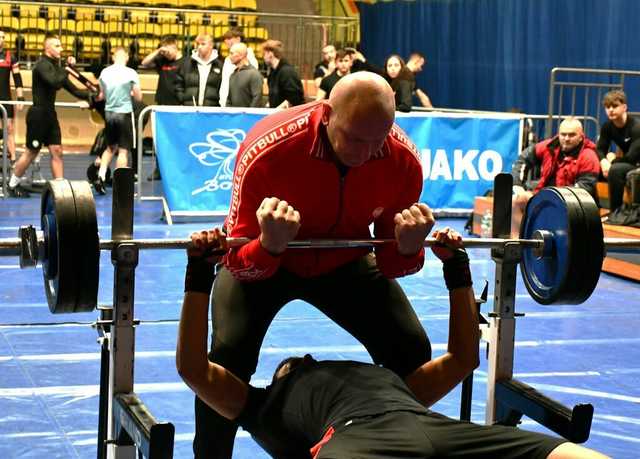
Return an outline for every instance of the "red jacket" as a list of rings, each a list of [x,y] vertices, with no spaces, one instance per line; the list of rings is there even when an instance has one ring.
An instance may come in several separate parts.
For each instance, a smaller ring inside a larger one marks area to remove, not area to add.
[[[369,249],[289,249],[280,256],[273,256],[263,249],[258,239],[260,232],[256,212],[264,197],[276,197],[287,202],[300,212],[302,223],[296,239],[361,239],[370,237],[369,225],[374,223],[374,237],[394,239],[394,217],[397,212],[409,207],[418,201],[423,186],[422,171],[416,148],[400,128],[394,125],[382,147],[365,165],[349,169],[343,178],[333,160],[333,152],[321,120],[325,105],[323,102],[314,102],[272,114],[258,122],[248,134],[239,151],[235,166],[230,210],[225,224],[230,237],[252,237],[251,243],[229,251],[225,258],[226,267],[240,280],[258,280],[270,277],[280,266],[302,277],[310,277],[327,273],[366,254]],[[397,277],[416,272],[423,266],[424,249],[411,258],[398,254],[396,243],[376,249],[377,265],[386,277]]]
[[[548,185],[551,175],[555,170],[555,186],[573,186],[577,184],[578,178],[583,175],[593,175],[598,176],[600,172],[600,166],[594,143],[589,139],[585,137],[582,143],[582,147],[578,154],[574,156],[566,155],[559,162],[560,146],[557,136],[536,144],[535,149],[536,158],[541,162],[541,175],[540,180],[535,190],[536,192]]]

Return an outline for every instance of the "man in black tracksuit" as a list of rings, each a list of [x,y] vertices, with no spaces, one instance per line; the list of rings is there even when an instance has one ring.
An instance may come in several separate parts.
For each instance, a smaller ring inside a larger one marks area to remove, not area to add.
[[[608,119],[601,128],[600,135],[597,142],[596,149],[601,161],[600,163],[603,175],[607,178],[609,189],[609,208],[613,211],[622,205],[627,173],[640,166],[640,121],[628,115],[627,99],[625,93],[619,90],[613,90],[604,95],[603,102]],[[615,153],[609,151],[612,140],[622,151],[624,156],[617,158]]]
[[[282,42],[275,40],[267,40],[262,44],[264,62],[269,68],[268,79],[269,103],[269,107],[276,108],[286,108],[304,103],[304,93],[302,83],[298,74],[294,67],[283,58],[283,47]]]
[[[213,38],[207,34],[200,34],[196,39],[196,48],[189,59],[185,58],[184,64],[178,72],[176,80],[176,95],[179,102],[184,105],[191,106],[219,106],[219,92],[222,79],[222,62],[218,56],[218,52],[213,47]]]
[[[44,52],[33,68],[32,73],[32,88],[33,104],[26,116],[26,151],[16,162],[13,174],[9,184],[9,195],[15,197],[28,197],[28,192],[20,187],[20,181],[27,168],[36,157],[42,145],[47,146],[51,155],[51,167],[53,178],[63,178],[63,153],[61,143],[61,132],[55,109],[56,94],[59,89],[64,88],[76,97],[85,100],[79,106],[85,108],[90,107],[87,102],[89,95],[88,91],[80,90],[69,80],[67,70],[59,65],[61,54],[63,50],[59,37],[49,34],[44,40]],[[70,65],[75,65],[75,59],[70,55],[65,62]]]
[[[227,246],[221,231],[216,229],[193,234],[185,278],[185,295],[180,323],[176,359],[178,371],[190,388],[206,403],[226,418],[238,422],[268,453],[277,458],[352,459],[425,458],[440,457],[543,458],[604,458],[601,454],[554,437],[503,426],[483,426],[451,419],[429,410],[419,402],[401,378],[392,371],[375,365],[349,361],[315,361],[310,355],[285,359],[276,370],[271,384],[264,390],[250,386],[220,365],[210,362],[207,357],[207,321],[209,296],[214,278],[214,264]],[[464,376],[454,374],[457,369],[444,370],[443,361],[455,359],[478,360],[478,317],[473,299],[469,262],[459,234],[449,229],[433,233],[441,244],[433,247],[434,254],[443,261],[443,269],[450,300],[450,333],[447,353],[431,361],[431,366],[425,369],[433,380],[462,380]]]

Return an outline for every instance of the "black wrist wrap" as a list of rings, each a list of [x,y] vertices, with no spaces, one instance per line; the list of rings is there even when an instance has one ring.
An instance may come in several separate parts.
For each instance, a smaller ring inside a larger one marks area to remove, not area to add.
[[[16,73],[13,73],[14,84],[15,88],[23,88],[23,82],[20,71]]]
[[[443,271],[445,283],[448,290],[452,290],[456,288],[465,287],[470,287],[472,284],[468,255],[464,249],[455,249],[452,257],[443,262]]]
[[[185,292],[200,292],[208,295],[211,293],[212,287],[215,277],[215,264],[206,261],[206,259],[202,257],[189,257],[186,269],[185,278]]]

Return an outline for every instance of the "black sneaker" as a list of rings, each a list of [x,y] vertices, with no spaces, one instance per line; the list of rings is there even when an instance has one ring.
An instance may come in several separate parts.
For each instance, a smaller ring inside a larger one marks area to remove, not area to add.
[[[94,188],[96,192],[97,193],[101,195],[105,195],[106,191],[104,183],[100,177],[98,177],[93,183]]]
[[[7,193],[9,197],[18,198],[26,198],[30,197],[30,193],[24,188],[19,184],[14,187],[7,186]]]

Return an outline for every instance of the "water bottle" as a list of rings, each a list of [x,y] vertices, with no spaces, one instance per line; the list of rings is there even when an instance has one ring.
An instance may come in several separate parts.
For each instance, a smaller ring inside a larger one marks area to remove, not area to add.
[[[483,215],[481,219],[480,230],[480,236],[483,238],[491,238],[492,234],[492,213],[488,208]]]

